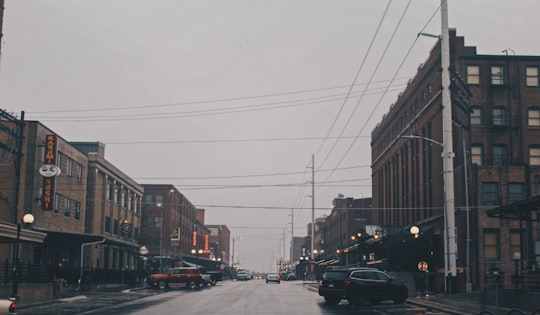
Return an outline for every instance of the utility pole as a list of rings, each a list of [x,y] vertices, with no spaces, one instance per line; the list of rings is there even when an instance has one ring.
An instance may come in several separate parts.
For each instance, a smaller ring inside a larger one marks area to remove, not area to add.
[[[290,257],[290,261],[292,267],[294,256],[293,258],[294,254],[294,209],[291,209],[291,234]]]
[[[315,201],[315,197],[314,193],[315,193],[314,189],[315,185],[315,180],[314,176],[315,168],[314,155],[312,155],[312,203],[311,224],[311,260],[315,259],[314,258],[314,230],[315,226],[314,225],[315,221],[314,217]]]
[[[449,66],[450,68],[450,48],[448,24],[448,0],[441,0],[441,56],[442,78],[442,101],[443,151],[442,155],[443,161],[444,193],[444,223],[445,229],[444,233],[445,269],[446,276],[445,289],[448,293],[451,293],[451,285],[456,276],[456,267],[457,249],[455,223],[454,175],[454,166],[453,161],[454,157],[452,131],[453,126],[452,121],[452,114]]]

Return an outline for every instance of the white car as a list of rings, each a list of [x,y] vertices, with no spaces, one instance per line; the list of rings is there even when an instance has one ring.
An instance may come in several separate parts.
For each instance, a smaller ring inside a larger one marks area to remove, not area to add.
[[[237,280],[240,281],[246,281],[251,279],[251,276],[245,271],[238,271],[236,277]]]

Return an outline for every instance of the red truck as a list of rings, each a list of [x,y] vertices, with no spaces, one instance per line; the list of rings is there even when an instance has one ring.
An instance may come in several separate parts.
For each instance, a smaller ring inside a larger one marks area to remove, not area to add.
[[[164,289],[169,288],[178,288],[182,287],[193,289],[204,287],[206,285],[206,281],[198,268],[194,267],[177,267],[173,268],[169,268],[168,273],[162,274],[150,274],[147,278],[147,285],[154,288]]]

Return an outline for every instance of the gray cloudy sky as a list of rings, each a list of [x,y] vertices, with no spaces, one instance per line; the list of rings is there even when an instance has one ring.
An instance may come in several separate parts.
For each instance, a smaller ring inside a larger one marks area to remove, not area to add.
[[[357,198],[371,196],[370,133],[434,46],[436,39],[416,36],[420,32],[440,34],[439,0],[335,0],[235,0],[231,1],[185,0],[6,0],[0,68],[0,107],[16,114],[25,111],[27,119],[40,121],[69,141],[99,141],[106,144],[106,158],[140,183],[174,184],[194,205],[206,209],[206,224],[228,224],[234,237],[242,237],[236,244],[236,256],[246,268],[262,271],[274,270],[276,261],[285,251],[288,258],[292,219],[295,236],[306,236],[306,225],[311,219],[311,156],[315,154],[315,217],[329,214],[332,199],[339,194]],[[449,0],[449,25],[481,54],[500,54],[506,49],[519,55],[540,55],[538,39],[534,32],[540,29],[540,0]]]

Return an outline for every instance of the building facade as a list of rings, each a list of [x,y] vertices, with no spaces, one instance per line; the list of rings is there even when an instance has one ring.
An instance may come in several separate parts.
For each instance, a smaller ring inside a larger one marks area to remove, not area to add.
[[[507,53],[499,56],[477,55],[475,47],[465,46],[463,37],[456,36],[455,30],[450,30],[450,64],[453,126],[454,178],[457,257],[457,277],[453,289],[461,291],[483,288],[488,281],[487,276],[493,268],[508,268],[515,262],[514,257],[528,259],[535,254],[530,244],[537,238],[536,223],[520,226],[519,220],[503,220],[486,215],[490,209],[535,195],[535,179],[538,175],[534,162],[540,138],[540,130],[535,126],[540,90],[538,86],[538,57],[514,56]],[[418,241],[408,246],[416,246],[407,266],[415,266],[415,261],[427,261],[433,274],[433,288],[440,290],[445,278],[444,229],[444,195],[442,152],[441,50],[439,42],[433,49],[427,61],[419,67],[417,73],[372,133],[373,208],[378,212],[378,224],[389,227],[400,227],[405,231],[412,226],[418,226],[420,230]],[[523,235],[530,235],[529,247],[525,252]],[[511,284],[508,276],[506,285]]]

